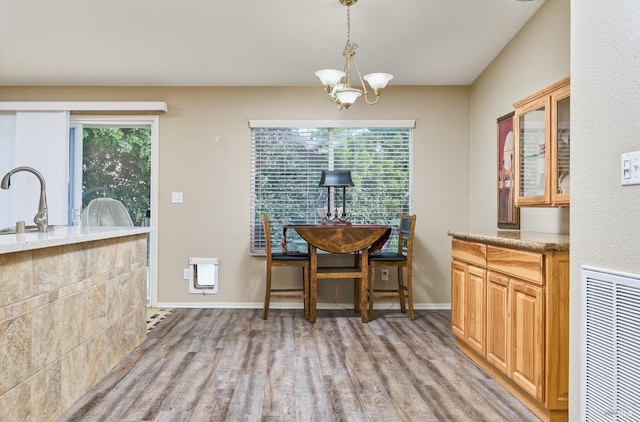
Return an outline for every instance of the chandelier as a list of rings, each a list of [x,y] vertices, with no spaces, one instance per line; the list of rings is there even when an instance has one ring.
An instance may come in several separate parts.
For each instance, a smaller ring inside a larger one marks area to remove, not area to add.
[[[339,0],[341,4],[347,7],[347,41],[343,51],[344,62],[342,70],[330,69],[319,70],[315,73],[320,79],[331,101],[337,104],[340,110],[344,107],[347,109],[362,95],[367,104],[377,104],[382,91],[393,77],[393,75],[388,73],[372,73],[362,76],[354,58],[358,45],[350,40],[350,6],[356,3],[358,0]],[[354,68],[358,78],[361,88],[356,88],[351,85],[350,76],[352,68]],[[364,82],[366,80],[375,94],[375,100],[370,100],[368,96],[369,93]]]

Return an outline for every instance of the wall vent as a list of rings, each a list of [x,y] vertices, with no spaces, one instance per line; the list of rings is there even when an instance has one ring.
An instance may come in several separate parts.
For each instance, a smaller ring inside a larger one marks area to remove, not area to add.
[[[640,276],[582,266],[581,279],[583,289],[582,302],[581,401],[581,421],[640,421]]]

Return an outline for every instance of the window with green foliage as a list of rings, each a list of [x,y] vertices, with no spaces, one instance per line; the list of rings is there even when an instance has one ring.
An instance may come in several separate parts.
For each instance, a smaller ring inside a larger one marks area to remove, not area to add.
[[[86,207],[91,200],[100,197],[107,197],[120,200],[128,210],[133,222],[137,226],[142,225],[150,208],[151,135],[151,130],[147,128],[84,127],[83,134],[82,209]]]
[[[411,213],[412,135],[413,121],[370,122],[363,123],[341,122],[340,127],[333,122],[305,122],[279,127],[277,122],[251,122],[251,211],[252,223],[250,229],[251,253],[258,254],[264,253],[265,245],[261,215],[267,213],[271,222],[272,245],[275,249],[279,248],[283,224],[316,224],[322,222],[322,215],[327,213],[327,188],[318,186],[322,170],[350,170],[355,186],[346,188],[346,218],[354,224],[388,224],[397,227],[401,213]],[[306,244],[291,230],[287,235],[289,250],[306,251]],[[342,188],[330,189],[331,210],[342,206]]]

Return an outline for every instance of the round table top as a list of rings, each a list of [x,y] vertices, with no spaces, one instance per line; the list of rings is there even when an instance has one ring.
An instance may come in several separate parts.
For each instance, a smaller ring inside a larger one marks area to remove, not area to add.
[[[367,248],[375,243],[382,242],[382,245],[387,239],[391,230],[390,226],[380,225],[329,225],[294,225],[290,226],[309,244],[325,251],[335,253],[346,253],[358,251]]]

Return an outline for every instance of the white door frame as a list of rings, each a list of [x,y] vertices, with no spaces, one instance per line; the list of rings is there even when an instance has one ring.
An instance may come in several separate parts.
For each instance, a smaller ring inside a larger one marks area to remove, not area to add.
[[[159,115],[128,115],[124,116],[110,115],[99,115],[95,116],[85,115],[71,115],[70,120],[70,127],[82,128],[83,126],[98,127],[149,127],[151,130],[151,161],[150,202],[151,214],[150,218],[149,257],[149,306],[157,306],[158,298],[158,232],[157,228],[158,216],[158,202],[159,190],[158,185],[159,143]]]

